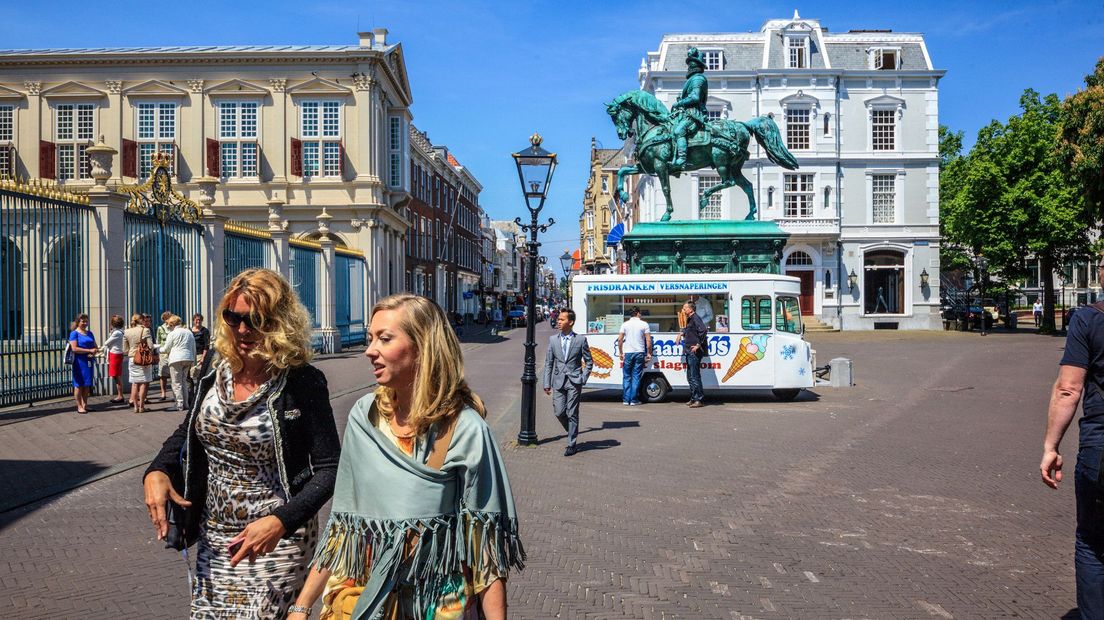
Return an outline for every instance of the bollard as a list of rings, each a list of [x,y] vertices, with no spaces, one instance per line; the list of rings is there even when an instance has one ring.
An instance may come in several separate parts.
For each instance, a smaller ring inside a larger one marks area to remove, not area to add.
[[[830,387],[851,387],[854,385],[853,378],[853,364],[851,359],[839,357],[841,358],[834,358],[829,362],[830,374]]]

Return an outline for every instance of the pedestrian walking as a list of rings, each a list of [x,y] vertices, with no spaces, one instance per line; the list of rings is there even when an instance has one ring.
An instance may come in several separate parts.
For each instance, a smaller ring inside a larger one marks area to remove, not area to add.
[[[340,448],[325,376],[311,365],[311,318],[286,280],[273,270],[251,268],[234,277],[218,307],[215,344],[219,357],[218,365],[201,379],[195,402],[177,430],[167,440],[144,476],[145,503],[159,538],[167,537],[166,502],[171,501],[186,511],[183,547],[197,541],[196,571],[191,594],[191,618],[284,618],[301,588],[317,538],[317,513],[333,494]]]
[[[75,327],[69,334],[68,347],[72,355],[72,382],[77,413],[82,414],[88,413],[88,405],[87,400],[95,378],[94,365],[94,357],[98,351],[94,334],[89,328],[89,315],[81,313],[74,319]]]
[[[707,353],[707,329],[701,318],[697,315],[695,302],[687,300],[683,307],[682,312],[685,322],[680,334],[676,338],[676,344],[682,343],[683,349],[683,361],[686,368],[687,378],[691,394],[687,405],[693,408],[703,407],[704,392],[701,376],[701,361]]]
[[[204,319],[202,313],[195,313],[192,317],[192,325],[190,329],[195,342],[196,364],[202,363],[204,356],[210,348],[210,340],[211,338],[209,329],[203,325]]]
[[[1043,306],[1041,298],[1037,298],[1032,306],[1032,311],[1034,322],[1036,328],[1040,327],[1043,313]]]
[[[621,325],[615,348],[622,359],[623,381],[623,405],[638,405],[642,404],[638,397],[640,384],[645,366],[652,356],[652,339],[649,325],[641,319],[641,312],[639,307],[633,307],[630,311],[630,318]]]
[[[158,357],[158,374],[161,391],[159,399],[162,402],[168,399],[168,390],[167,386],[169,377],[169,373],[167,357],[162,354],[162,348],[170,330],[167,323],[168,318],[172,316],[172,311],[164,310],[161,315],[161,319],[162,323],[157,327],[156,334],[156,350]]]
[[[556,328],[558,323],[559,309],[555,308],[550,311],[550,323],[552,328]]]
[[[171,328],[162,347],[162,357],[166,359],[170,377],[170,381],[175,400],[175,407],[169,408],[169,412],[184,411],[189,407],[189,389],[187,383],[187,375],[190,368],[194,365],[196,356],[196,343],[191,330],[183,327],[181,317],[172,314],[165,323]]]
[[[442,309],[429,299],[406,293],[386,297],[373,307],[366,352],[379,387],[355,403],[348,417],[331,515],[315,555],[310,576],[288,616],[289,620],[306,620],[319,595],[324,599],[320,619],[368,618],[456,620],[475,617],[506,618],[506,581],[510,567],[522,568],[525,555],[519,536],[517,514],[497,441],[485,421],[485,405],[464,381],[463,354]]]
[[[559,333],[550,336],[543,372],[543,384],[545,393],[553,396],[553,412],[567,433],[567,447],[563,456],[569,457],[575,454],[579,422],[579,399],[582,388],[589,378],[593,365],[591,353],[585,336],[573,333],[576,316],[573,310],[561,309],[558,318]]]
[[[129,372],[128,376],[131,387],[130,403],[136,413],[144,413],[148,390],[148,385],[152,380],[155,344],[149,326],[149,316],[135,313],[131,318],[131,327],[124,331],[124,349],[129,358]]]
[[[108,363],[108,376],[114,384],[116,396],[109,401],[112,403],[121,403],[125,401],[123,390],[123,362],[125,357],[124,344],[124,329],[125,325],[123,317],[117,314],[111,316],[110,323],[111,332],[103,345],[107,351]]]
[[[492,316],[492,328],[491,335],[497,335],[501,329],[503,321],[503,314],[500,307],[496,306],[493,311]]]

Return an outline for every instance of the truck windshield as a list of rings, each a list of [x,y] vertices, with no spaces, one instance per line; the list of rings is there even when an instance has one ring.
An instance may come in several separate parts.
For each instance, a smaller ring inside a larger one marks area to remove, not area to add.
[[[797,297],[785,296],[779,296],[777,299],[776,329],[780,331],[800,334],[802,325],[799,305]]]

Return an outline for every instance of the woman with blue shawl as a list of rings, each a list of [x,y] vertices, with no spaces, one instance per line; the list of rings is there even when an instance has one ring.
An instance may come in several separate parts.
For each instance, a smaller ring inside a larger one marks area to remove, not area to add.
[[[433,302],[417,295],[399,294],[382,299],[373,309],[366,353],[380,387],[357,402],[350,413],[344,439],[331,515],[317,548],[305,586],[288,616],[289,620],[305,620],[318,596],[323,596],[322,620],[449,620],[478,617],[494,620],[506,618],[505,580],[511,567],[522,568],[524,557],[511,490],[498,446],[485,421],[485,409],[481,399],[466,386],[460,344],[443,311]]]

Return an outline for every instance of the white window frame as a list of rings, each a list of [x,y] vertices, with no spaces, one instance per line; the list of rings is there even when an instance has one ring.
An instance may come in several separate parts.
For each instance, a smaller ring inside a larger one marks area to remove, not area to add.
[[[387,128],[388,176],[388,186],[397,188],[403,186],[403,155],[406,132],[404,119],[398,115],[389,115]]]
[[[866,223],[871,226],[900,226],[904,225],[903,212],[903,196],[905,188],[904,184],[906,175],[905,168],[872,168],[865,171],[866,195]],[[874,179],[875,175],[895,175],[894,186],[894,221],[878,223],[874,222],[873,203],[874,198],[873,191]]]
[[[815,173],[785,173],[783,177],[782,219],[807,219],[815,216],[816,203]]]
[[[882,317],[909,317],[914,315],[913,304],[913,287],[906,284],[914,281],[914,274],[913,265],[914,255],[912,247],[894,243],[882,243],[860,246],[858,254],[858,267],[861,272],[857,286],[860,293],[857,304],[847,304],[858,306],[861,316]],[[904,289],[903,313],[867,313],[864,296],[866,288],[866,278],[868,270],[866,264],[866,258],[867,254],[881,251],[891,251],[903,254],[903,273],[902,280],[905,284]]]
[[[725,212],[723,200],[723,196],[724,192],[716,192],[711,195],[709,199],[709,203],[704,209],[700,207],[700,201],[702,196],[705,191],[721,183],[721,176],[712,174],[701,174],[696,176],[695,182],[696,190],[696,196],[694,204],[698,207],[698,220],[720,220],[725,219]]]
[[[888,153],[897,153],[901,151],[902,135],[902,125],[905,101],[896,97],[884,95],[863,102],[867,109],[866,146],[871,154]],[[894,126],[893,130],[894,140],[894,149],[874,149],[873,130],[875,111],[894,111]]]
[[[169,174],[175,176],[176,152],[177,148],[176,141],[179,134],[179,103],[175,101],[140,101],[133,104],[135,117],[134,134],[137,145],[137,171],[139,179],[147,179],[152,172],[152,159],[154,154],[161,153],[168,155],[170,162]],[[152,135],[143,135],[142,119],[143,113],[147,109],[151,111]],[[163,113],[166,108],[172,108],[172,124],[170,133],[163,132]]]
[[[832,125],[833,119],[831,112],[825,112],[822,116],[823,130],[821,134],[823,138],[833,138],[833,129]]]
[[[874,106],[869,110],[870,142],[871,151],[886,152],[893,152],[899,150],[899,144],[897,128],[897,113],[895,109],[882,106]],[[880,128],[888,128],[888,148],[885,144],[886,140],[885,136],[878,137],[876,130]],[[883,121],[889,120],[888,124]],[[883,120],[880,124],[879,119]]]
[[[86,149],[92,145],[96,134],[97,120],[99,106],[95,103],[78,101],[57,104],[53,106],[54,120],[55,164],[55,177],[58,182],[63,184],[68,181],[72,181],[91,179],[91,168]],[[63,109],[69,111],[71,124],[67,132],[62,132],[61,119]],[[87,111],[90,118],[89,127],[83,131],[80,125],[83,111]],[[69,150],[68,164],[69,170],[63,172],[63,153]]]
[[[869,56],[869,68],[873,70],[897,70],[901,67],[902,53],[902,48],[898,47],[891,47],[881,46],[883,47],[871,48],[868,50]],[[892,67],[884,67],[884,52],[892,52],[894,55],[894,62]]]
[[[299,102],[299,133],[302,146],[302,178],[341,179],[341,145],[343,136],[345,105],[340,99],[310,99]],[[337,109],[336,118],[337,127],[335,131],[327,131],[326,108],[335,105]],[[308,108],[314,108],[316,116],[313,129],[308,131],[306,124]],[[317,172],[313,174],[316,168],[308,166],[308,151],[314,151],[315,157],[314,162],[317,166]]]
[[[16,143],[16,128],[18,127],[17,108],[14,104],[0,104],[0,179],[10,172],[14,176],[15,168],[14,146]]]
[[[792,151],[807,151],[813,149],[813,134],[815,119],[814,111],[812,106],[804,105],[789,105],[784,108],[785,128],[785,140],[787,148]],[[791,114],[798,114],[803,112],[806,116],[805,121],[805,135],[806,145],[803,147],[796,146],[791,143],[791,123],[796,124],[791,119]]]
[[[719,48],[698,48],[706,62],[706,71],[720,71],[724,69],[725,61],[723,49]]]
[[[258,180],[260,175],[261,143],[261,125],[262,109],[261,102],[251,99],[245,100],[227,100],[216,102],[216,116],[217,134],[220,145],[219,155],[220,161],[220,175],[225,179],[239,179]],[[245,111],[249,108],[253,108],[253,129],[251,133],[243,129],[243,121],[246,117]],[[224,120],[224,108],[232,109],[232,131],[227,132]],[[247,169],[244,163],[244,155],[251,148],[253,155],[253,163],[252,170]],[[226,154],[230,151],[234,152],[233,170],[229,170]]]
[[[808,35],[785,35],[785,52],[786,68],[791,69],[807,69],[811,67],[810,38]]]

